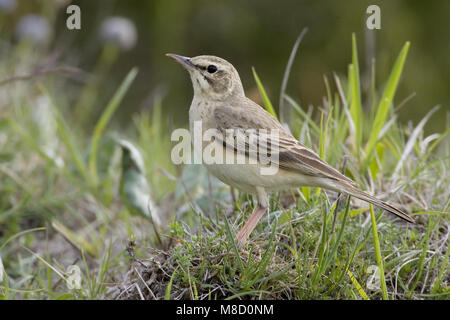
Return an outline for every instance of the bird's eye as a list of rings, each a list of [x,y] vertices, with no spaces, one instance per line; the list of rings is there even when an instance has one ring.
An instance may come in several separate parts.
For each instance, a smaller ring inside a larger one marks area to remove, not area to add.
[[[210,65],[207,67],[207,71],[210,73],[213,73],[217,71],[217,67],[214,65]]]

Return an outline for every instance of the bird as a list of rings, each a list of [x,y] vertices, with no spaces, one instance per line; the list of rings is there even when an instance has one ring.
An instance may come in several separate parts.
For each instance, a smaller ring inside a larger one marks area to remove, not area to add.
[[[196,123],[200,123],[205,131],[209,129],[217,133],[212,142],[226,157],[244,153],[246,163],[203,163],[208,171],[224,183],[250,194],[256,195],[257,205],[247,221],[235,237],[236,243],[242,247],[268,208],[269,204],[269,193],[280,190],[302,186],[318,187],[346,194],[370,203],[385,210],[410,223],[415,223],[414,219],[395,206],[379,199],[359,189],[355,182],[328,164],[313,151],[301,143],[271,114],[258,104],[246,97],[239,74],[231,63],[220,57],[209,55],[190,57],[169,53],[165,55],[174,60],[187,70],[191,79],[194,93],[189,112],[190,134],[195,138],[193,131]],[[259,151],[262,144],[268,150],[267,154],[276,153],[277,172],[271,175],[262,173],[262,169],[268,167],[267,158]],[[278,135],[277,139],[264,140],[263,131],[275,130]],[[249,139],[242,143],[243,134]],[[253,139],[249,138],[247,132],[251,132]],[[202,141],[202,148],[206,147],[206,142]]]

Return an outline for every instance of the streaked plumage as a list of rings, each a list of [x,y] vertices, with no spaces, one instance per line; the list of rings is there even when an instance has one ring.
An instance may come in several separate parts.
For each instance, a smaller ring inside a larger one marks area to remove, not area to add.
[[[222,181],[230,185],[249,193],[256,194],[260,207],[252,215],[247,223],[239,233],[237,239],[240,244],[244,243],[268,206],[268,199],[266,191],[273,191],[292,187],[307,186],[319,187],[345,193],[371,203],[384,209],[409,222],[415,222],[412,218],[397,208],[358,189],[356,183],[323,161],[317,154],[300,143],[268,112],[245,96],[241,81],[237,72],[231,64],[223,59],[212,56],[201,56],[190,58],[167,54],[189,71],[194,89],[194,96],[189,113],[191,128],[191,134],[194,121],[201,121],[204,129],[215,129],[222,134],[217,135],[216,141],[223,149],[223,153],[235,154],[239,150],[245,150],[246,157],[250,156],[252,151],[258,150],[259,145],[264,139],[258,131],[251,133],[253,139],[244,139],[239,135],[250,134],[245,130],[252,129],[278,129],[278,139],[264,142],[270,153],[277,152],[279,170],[274,176],[262,175],[260,169],[263,165],[261,153],[257,153],[258,164],[221,164],[206,164],[207,169]],[[209,73],[210,66],[214,66],[215,72]]]

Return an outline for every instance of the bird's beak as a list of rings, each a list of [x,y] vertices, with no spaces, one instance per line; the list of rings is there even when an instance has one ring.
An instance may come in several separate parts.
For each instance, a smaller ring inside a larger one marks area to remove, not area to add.
[[[178,55],[177,54],[167,53],[166,56],[170,57],[178,63],[182,65],[185,69],[190,70],[195,66],[190,62],[190,59],[191,58]]]

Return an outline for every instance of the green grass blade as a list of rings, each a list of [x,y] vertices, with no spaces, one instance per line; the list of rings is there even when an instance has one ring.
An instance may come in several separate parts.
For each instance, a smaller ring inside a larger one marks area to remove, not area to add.
[[[258,89],[263,100],[265,106],[268,112],[272,114],[276,119],[277,117],[277,116],[272,104],[269,99],[260,79],[257,74],[254,68],[252,66],[252,70],[255,81],[257,84]]]
[[[97,153],[100,139],[107,125],[111,119],[113,115],[135,78],[138,72],[137,68],[133,68],[128,74],[106,107],[96,125],[94,131],[92,138],[90,150],[89,161],[89,170],[92,177],[92,182],[95,187],[98,183],[97,160]]]
[[[276,219],[273,225],[272,230],[267,248],[259,264],[258,265],[258,271],[256,275],[253,280],[255,282],[262,277],[265,270],[266,270],[269,263],[272,258],[273,254],[275,250],[274,238],[277,225],[277,221]]]
[[[52,104],[52,110],[55,116],[55,121],[57,125],[57,131],[61,138],[63,143],[67,149],[78,171],[86,182],[89,182],[89,177],[85,163],[81,157],[81,153],[76,146],[74,142],[73,135],[70,130],[59,111]]]
[[[360,84],[359,67],[356,40],[355,34],[352,34],[352,65],[351,69],[350,90],[350,96],[351,100],[350,107],[350,113],[354,123],[355,127],[355,146],[358,158],[360,158],[360,151],[362,136],[362,112],[361,99]]]
[[[309,28],[305,27],[298,36],[294,45],[287,63],[281,87],[279,101],[279,106],[280,122],[289,124],[290,114],[290,110],[284,107],[284,95],[286,91],[287,84],[292,66],[296,54],[299,46],[305,34],[306,34]]]
[[[323,159],[324,159],[325,150],[326,136],[326,127],[324,130],[324,123],[323,125],[324,119],[324,114],[325,113],[321,112],[320,124],[320,128],[319,147],[319,157]]]
[[[331,264],[331,260],[335,257],[338,247],[341,241],[346,224],[347,218],[349,214],[350,208],[350,196],[348,196],[347,199],[346,209],[345,210],[344,215],[339,232],[334,244],[330,251],[327,261],[325,265],[326,267]],[[338,209],[336,204],[336,206],[334,210]]]
[[[372,58],[371,65],[371,85],[370,89],[371,99],[371,115],[375,108],[376,100],[376,75],[375,62],[375,58]]]
[[[166,289],[165,293],[164,300],[170,300],[170,295],[172,287],[174,277],[178,268],[178,266],[177,266],[173,273],[167,286]]]
[[[326,251],[328,242],[328,238],[326,230],[327,230],[327,209],[322,209],[323,215],[322,230],[321,228],[320,240],[316,248],[315,248],[313,256],[315,257],[318,251],[318,257],[317,264],[315,267],[312,277],[312,283],[314,287],[315,287],[320,278],[321,273],[324,268],[325,256]]]
[[[368,296],[353,274],[348,268],[346,272],[350,279],[352,283],[355,287],[363,300],[370,300]]]
[[[53,97],[44,85],[40,84],[39,87],[40,91],[48,98],[51,103],[51,110],[54,116],[55,121],[57,126],[57,131],[70,154],[73,161],[77,169],[82,176],[85,181],[89,183],[89,177],[85,163],[81,156],[81,152],[77,149],[75,144],[73,140],[74,135],[70,132],[69,128],[60,112],[56,106]]]
[[[2,251],[8,243],[17,238],[21,236],[32,232],[39,231],[45,231],[46,229],[46,227],[39,227],[31,229],[30,229],[19,232],[7,239],[6,241],[2,241],[2,245],[0,247],[0,251]]]
[[[410,44],[409,42],[406,42],[397,58],[389,77],[384,91],[377,109],[377,111],[366,148],[365,166],[367,166],[371,158],[372,153],[374,149],[379,136],[379,134],[386,121],[390,106],[392,103],[400,79],[407,55]]]
[[[320,127],[319,149],[319,154],[320,158],[325,159],[325,155],[326,143],[328,129],[329,123],[332,113],[332,108],[331,108],[328,113],[328,114],[325,126],[324,123],[324,115],[323,111],[321,114]],[[319,194],[321,189],[317,187],[316,192],[317,196]]]
[[[383,259],[381,255],[381,252],[379,240],[376,225],[376,221],[373,209],[373,205],[371,203],[370,205],[370,211],[372,227],[373,235],[373,242],[376,255],[377,264],[380,272],[380,279],[382,294],[382,296],[384,300],[388,300],[389,299],[388,295],[387,290],[384,273]]]
[[[287,95],[284,95],[285,98],[291,105],[298,114],[307,121],[307,122],[315,132],[316,133],[320,135],[321,131],[319,127],[303,109],[296,103],[294,99]]]
[[[63,272],[62,272],[55,267],[53,266],[39,255],[34,252],[28,248],[24,246],[21,246],[22,248],[26,250],[30,253],[36,258],[53,271],[63,280],[66,282],[67,282],[67,278],[63,275]]]
[[[325,159],[326,155],[326,145],[328,134],[328,129],[330,125],[330,120],[332,116],[333,110],[333,108],[330,108],[327,117],[325,124],[324,126],[323,121],[324,114],[322,112],[321,116],[321,120],[320,124],[321,132],[319,142],[319,156],[323,159]]]
[[[434,220],[430,218],[428,221],[428,224],[426,232],[424,238],[423,238],[421,243],[422,251],[419,259],[419,263],[417,269],[417,274],[414,281],[409,290],[407,297],[411,298],[412,294],[417,286],[422,277],[425,267],[425,262],[427,255],[429,247],[430,237],[432,231],[435,225]]]
[[[327,99],[328,107],[330,110],[330,114],[333,107],[333,102],[331,90],[328,80],[328,79],[325,74],[323,77],[324,78],[324,82],[327,94]]]
[[[90,242],[82,236],[78,235],[72,231],[63,224],[56,220],[54,220],[51,224],[54,229],[70,243],[81,251],[84,250],[93,257],[97,257],[99,253],[99,247],[94,244]]]
[[[437,277],[436,278],[432,287],[431,292],[432,294],[436,294],[438,290],[442,284],[442,278],[444,277],[445,271],[449,262],[450,248],[448,245],[446,253],[442,260],[443,261],[439,272]]]
[[[224,220],[225,221],[226,233],[228,237],[230,242],[231,242],[232,248],[236,256],[240,270],[245,270],[243,263],[240,257],[238,248],[235,241],[231,231],[231,227],[230,226],[227,218],[225,214],[223,214]]]
[[[11,128],[15,131],[32,150],[36,151],[37,154],[44,159],[49,163],[55,167],[57,167],[57,164],[56,164],[54,159],[50,157],[42,150],[41,146],[37,143],[35,138],[17,122],[14,119],[10,118],[9,120],[9,124]]]

